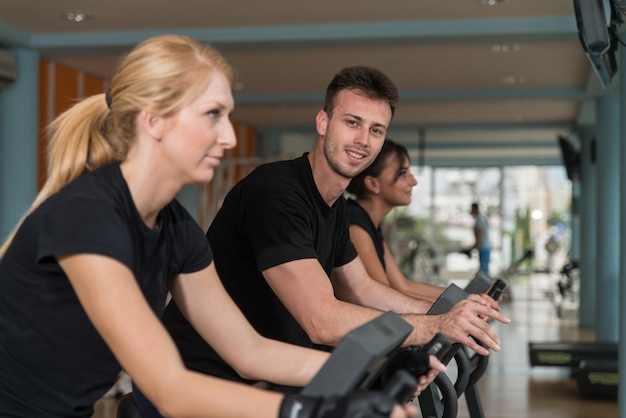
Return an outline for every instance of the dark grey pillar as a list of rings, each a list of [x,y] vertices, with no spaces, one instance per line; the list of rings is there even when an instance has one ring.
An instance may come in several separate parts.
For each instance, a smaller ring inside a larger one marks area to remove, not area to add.
[[[607,342],[617,342],[618,336],[619,258],[619,246],[620,216],[619,212],[620,200],[619,180],[620,176],[619,133],[620,120],[619,115],[619,98],[616,93],[598,98],[596,110],[597,114],[596,120],[597,130],[596,148],[597,152],[597,197],[598,201],[597,232],[597,304],[596,309],[597,315],[596,328],[598,341]]]
[[[593,159],[593,139],[591,135],[586,134],[581,136],[580,149],[581,166],[579,183],[580,191],[580,198],[573,197],[573,204],[579,206],[573,210],[579,212],[580,224],[580,262],[579,327],[595,327],[596,323],[597,281],[597,220],[596,165]]]

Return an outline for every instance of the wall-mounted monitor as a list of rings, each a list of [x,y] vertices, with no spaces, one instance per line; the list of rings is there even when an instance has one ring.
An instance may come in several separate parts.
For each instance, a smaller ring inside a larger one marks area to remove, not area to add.
[[[570,139],[560,136],[559,135],[558,141],[564,167],[565,167],[567,176],[569,180],[574,181],[579,178],[580,164],[580,151],[573,143]]]
[[[613,4],[611,0],[573,0],[579,37],[582,46],[592,65],[593,69],[604,86],[608,85],[617,71],[617,64],[616,55],[617,43],[615,38],[616,34],[616,15]]]

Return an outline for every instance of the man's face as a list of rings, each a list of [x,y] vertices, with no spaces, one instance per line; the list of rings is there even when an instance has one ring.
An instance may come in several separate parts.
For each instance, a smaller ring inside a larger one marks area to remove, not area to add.
[[[343,90],[337,95],[336,104],[329,119],[325,111],[319,111],[317,119],[317,129],[319,134],[324,140],[324,155],[332,169],[338,174],[346,178],[351,179],[372,163],[382,147],[392,116],[391,108],[385,100],[375,100],[349,90]]]

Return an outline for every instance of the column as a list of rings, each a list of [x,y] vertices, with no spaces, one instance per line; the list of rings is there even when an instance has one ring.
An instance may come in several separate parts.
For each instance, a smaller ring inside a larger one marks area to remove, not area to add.
[[[38,159],[38,114],[39,82],[39,54],[35,51],[24,49],[11,51],[17,56],[18,74],[16,82],[6,90],[0,92],[0,241],[4,241],[29,208],[37,193]]]
[[[598,200],[597,233],[597,276],[596,337],[599,342],[616,342],[618,338],[618,304],[619,256],[620,226],[619,205],[620,201],[619,178],[620,169],[619,158],[619,128],[620,124],[619,111],[619,98],[616,93],[598,98],[596,112],[597,135],[596,139],[597,163],[597,196]]]
[[[626,418],[626,386],[624,377],[626,376],[626,359],[624,353],[626,353],[626,303],[622,302],[619,308],[618,326],[619,332],[619,342],[618,371],[619,379],[618,392],[619,418]],[[620,102],[619,106],[621,115],[626,109],[626,51],[623,45],[619,44],[619,91]],[[626,221],[622,221],[619,225],[619,254],[620,260],[619,271],[620,273],[626,272]],[[626,118],[621,117],[619,127],[619,150],[618,152],[620,161],[624,161],[626,154]],[[621,164],[618,172],[620,188],[626,187],[626,166]],[[621,279],[619,285],[618,299],[624,301],[626,297],[626,285],[621,273]],[[626,210],[626,193],[621,193],[619,197],[619,213],[622,214],[621,218],[624,219],[624,210]],[[622,30],[618,33],[621,39],[626,35],[626,31]]]
[[[585,134],[580,137],[580,166],[579,193],[580,199],[573,196],[572,204],[579,207],[572,210],[579,213],[580,225],[580,262],[579,321],[579,327],[596,327],[597,273],[597,214],[596,165],[593,159],[594,153],[594,139],[590,134]]]

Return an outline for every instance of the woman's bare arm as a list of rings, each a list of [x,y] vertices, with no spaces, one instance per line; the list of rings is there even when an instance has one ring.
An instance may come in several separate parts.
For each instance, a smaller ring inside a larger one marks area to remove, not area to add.
[[[353,223],[350,227],[350,237],[370,277],[395,289],[409,296],[431,302],[435,301],[439,295],[443,292],[444,288],[424,283],[412,281],[405,277],[398,265],[389,249],[388,245],[384,242],[384,255],[386,272],[381,263],[370,235],[361,227]]]
[[[240,416],[277,417],[282,400],[282,395],[192,372],[185,368],[173,342],[165,329],[150,308],[129,269],[117,261],[105,256],[88,254],[58,257],[59,262],[69,278],[81,303],[90,319],[123,367],[152,402],[167,416],[235,417]]]
[[[419,299],[426,300],[430,302],[434,302],[446,288],[444,287],[421,282],[408,279],[402,272],[391,252],[387,243],[384,243],[385,255],[385,260],[388,280],[389,280],[391,287],[401,292]]]
[[[198,272],[179,276],[173,283],[171,290],[175,302],[194,327],[203,337],[242,377],[253,380],[262,380],[289,386],[305,386],[328,359],[329,353],[288,344],[263,337],[252,327],[225,290],[212,263],[208,268]]]

